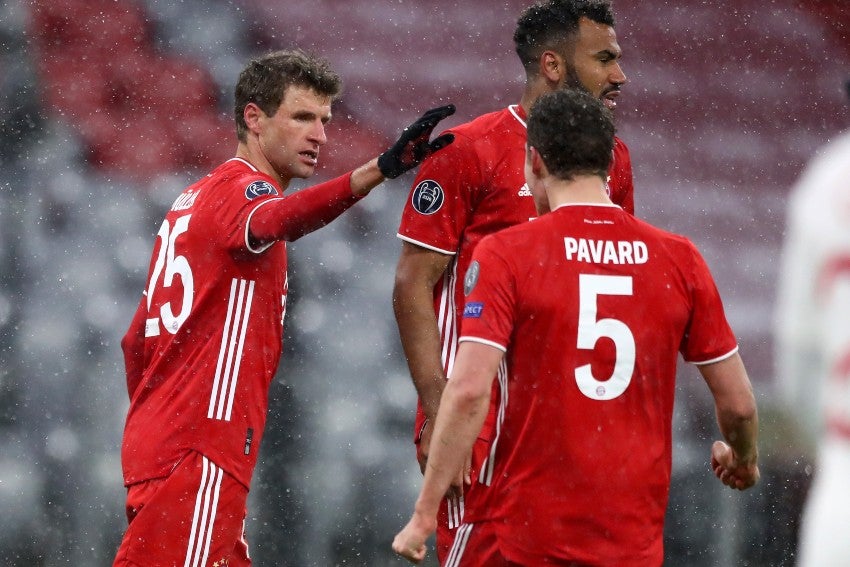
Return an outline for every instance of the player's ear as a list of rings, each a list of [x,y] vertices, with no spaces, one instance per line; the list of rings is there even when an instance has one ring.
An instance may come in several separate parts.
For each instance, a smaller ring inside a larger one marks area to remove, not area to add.
[[[532,146],[528,146],[528,154],[531,171],[535,177],[540,178],[545,177],[548,171],[543,160],[541,155],[536,148]]]
[[[550,50],[545,50],[540,57],[540,74],[550,82],[557,84],[561,84],[561,79],[564,75],[566,71],[566,66],[562,57],[555,52]]]
[[[250,102],[245,105],[243,112],[244,119],[249,131],[256,132],[259,127],[260,118],[265,116],[265,114],[254,102]]]

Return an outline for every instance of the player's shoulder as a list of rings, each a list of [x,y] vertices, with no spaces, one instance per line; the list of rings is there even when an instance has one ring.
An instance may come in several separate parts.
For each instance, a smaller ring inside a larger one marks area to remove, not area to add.
[[[252,200],[261,197],[282,195],[282,190],[271,177],[260,171],[248,162],[240,158],[233,158],[223,163],[208,174],[206,178],[198,182],[204,184],[215,190],[223,190],[229,193],[238,193],[244,195],[245,199]]]
[[[656,226],[642,219],[629,215],[625,219],[625,221],[633,224],[642,235],[643,240],[654,241],[660,244],[670,252],[676,254],[690,255],[699,254],[696,246],[692,240],[685,236]]]
[[[514,106],[512,106],[480,115],[467,122],[463,123],[448,130],[456,135],[456,140],[459,136],[473,142],[495,136],[504,136],[517,135],[524,136],[524,124]]]

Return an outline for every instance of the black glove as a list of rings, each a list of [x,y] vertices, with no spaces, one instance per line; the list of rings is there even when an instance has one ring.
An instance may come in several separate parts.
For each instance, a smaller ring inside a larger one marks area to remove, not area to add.
[[[404,129],[394,145],[378,157],[378,166],[384,177],[393,179],[415,167],[428,156],[450,144],[454,139],[454,134],[444,134],[429,142],[430,136],[437,123],[455,112],[455,105],[449,104],[428,111],[414,123]]]

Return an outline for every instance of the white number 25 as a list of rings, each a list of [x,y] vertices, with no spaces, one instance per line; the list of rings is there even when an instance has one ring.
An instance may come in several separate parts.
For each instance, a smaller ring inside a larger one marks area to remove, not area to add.
[[[188,317],[191,309],[194,293],[193,275],[189,264],[186,258],[180,255],[175,255],[175,242],[180,235],[187,231],[191,215],[185,215],[176,220],[172,231],[166,218],[163,222],[157,235],[161,240],[161,246],[152,272],[147,291],[147,302],[149,314],[156,286],[163,269],[165,270],[162,286],[166,288],[173,286],[175,275],[180,275],[183,288],[183,294],[180,312],[175,316],[170,302],[164,303],[160,309],[160,317],[147,319],[145,336],[158,336],[160,331],[159,322],[161,318],[163,328],[174,335]]]
[[[600,338],[607,337],[613,341],[616,349],[616,359],[612,375],[605,380],[597,380],[593,375],[590,363],[575,369],[576,382],[581,392],[589,398],[599,400],[611,400],[623,394],[632,379],[635,363],[636,350],[634,336],[628,326],[620,320],[611,318],[597,319],[597,297],[601,295],[610,295],[629,296],[633,294],[631,277],[579,274],[579,293],[580,297],[577,342],[577,349],[592,350]]]

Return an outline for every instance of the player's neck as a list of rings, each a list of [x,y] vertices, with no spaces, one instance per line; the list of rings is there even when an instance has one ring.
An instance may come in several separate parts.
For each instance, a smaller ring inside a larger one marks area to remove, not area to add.
[[[547,181],[545,186],[551,210],[561,205],[583,203],[604,204],[608,205],[613,204],[606,192],[605,183],[598,175],[583,175],[568,181],[551,177]]]
[[[252,144],[248,143],[240,142],[237,147],[235,157],[240,158],[248,162],[260,171],[271,177],[277,181],[281,189],[285,191],[288,187],[290,179],[286,179],[281,176],[263,155],[262,152],[252,151]]]

